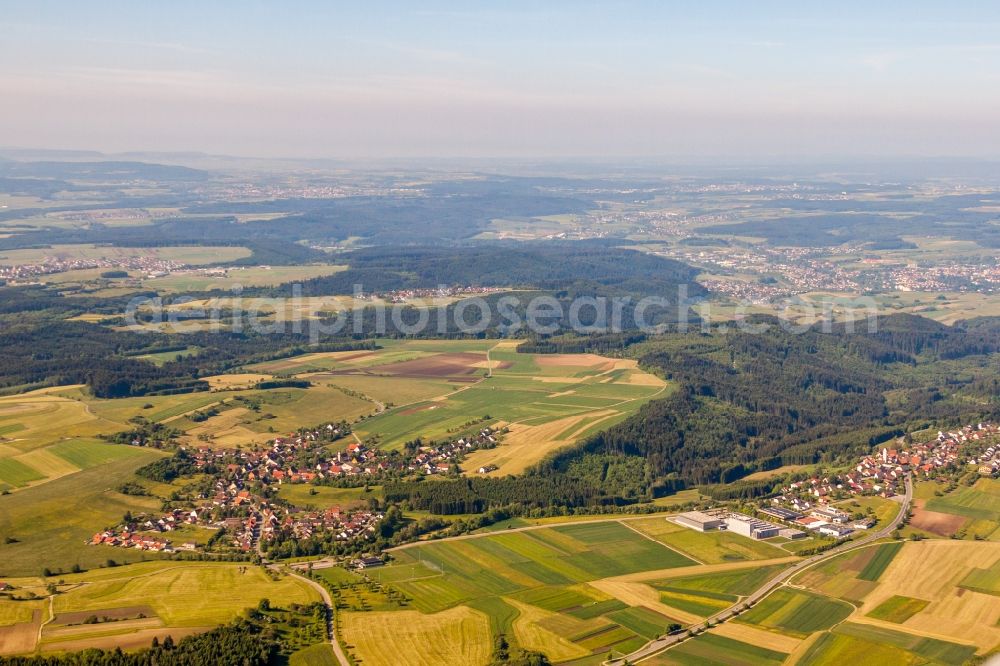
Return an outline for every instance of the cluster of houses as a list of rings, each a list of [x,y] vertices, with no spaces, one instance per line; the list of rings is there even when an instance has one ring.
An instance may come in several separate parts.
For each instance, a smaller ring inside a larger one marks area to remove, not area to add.
[[[319,511],[302,509],[294,506],[274,503],[245,489],[239,489],[233,484],[210,499],[205,499],[192,509],[176,509],[160,517],[140,516],[113,528],[96,533],[91,540],[91,545],[104,545],[158,552],[195,551],[200,547],[195,543],[189,541],[176,546],[168,536],[184,524],[212,530],[225,529],[231,545],[242,552],[260,550],[262,546],[280,539],[308,539],[319,533],[331,534],[335,540],[344,541],[372,537],[384,515],[380,512],[368,509],[343,510],[337,506]]]
[[[411,301],[455,297],[453,296],[485,295],[509,291],[510,287],[467,286],[444,286],[436,288],[419,288],[377,292],[368,295],[364,294],[357,296],[362,300],[380,299],[392,303],[405,303]]]
[[[406,462],[405,469],[409,472],[421,473],[425,475],[430,475],[448,472],[469,453],[476,450],[495,448],[498,444],[498,433],[489,427],[485,427],[472,436],[464,437],[441,444],[433,444],[426,446],[418,446],[411,458]]]
[[[981,474],[990,475],[1000,470],[1000,445],[996,441],[1000,427],[990,423],[979,423],[948,432],[940,431],[932,441],[911,444],[905,449],[883,447],[879,452],[862,457],[854,467],[846,473],[821,477],[817,476],[788,484],[776,501],[798,511],[808,511],[815,504],[824,504],[842,495],[875,495],[888,498],[897,494],[907,473],[927,477],[942,469],[950,469],[959,465],[963,458],[963,449],[969,457],[965,462],[970,465],[977,465]],[[968,453],[969,446],[980,450],[976,453]]]
[[[384,514],[370,509],[344,510],[334,507],[319,511],[308,511],[283,500],[270,498],[274,489],[285,484],[313,484],[329,479],[358,476],[377,476],[388,472],[430,475],[449,472],[467,453],[480,448],[492,448],[498,444],[498,433],[486,426],[474,434],[440,444],[414,445],[401,452],[384,452],[353,441],[337,453],[330,453],[325,445],[347,434],[347,426],[330,424],[319,428],[302,430],[273,440],[264,447],[252,449],[233,448],[215,449],[204,447],[182,450],[184,459],[194,471],[212,476],[213,482],[192,507],[172,510],[159,517],[142,516],[93,535],[90,543],[161,552],[199,549],[193,542],[176,546],[165,536],[184,524],[225,531],[232,546],[243,552],[258,551],[266,544],[285,539],[305,540],[321,534],[342,541],[368,538],[375,534]]]
[[[104,545],[125,548],[133,548],[146,551],[161,552],[174,552],[175,548],[170,540],[145,534],[140,534],[130,531],[128,527],[121,529],[111,529],[96,533],[91,540],[91,545]],[[185,544],[185,547],[190,546],[189,550],[195,550],[194,544]]]
[[[447,473],[468,453],[478,449],[495,447],[498,443],[498,435],[492,428],[484,427],[474,435],[443,443],[420,445],[406,452],[386,452],[365,446],[362,442],[352,442],[344,450],[331,454],[320,444],[323,431],[301,433],[273,440],[269,449],[257,450],[199,448],[191,453],[197,467],[223,469],[228,479],[239,482],[260,483],[264,485],[291,483],[313,483],[324,479],[361,476],[377,476],[387,473],[410,473],[424,475]],[[338,434],[338,430],[330,424],[331,434]]]
[[[761,508],[760,513],[822,535],[840,539],[851,535],[857,530],[865,530],[875,526],[875,521],[870,518],[854,519],[851,514],[829,505],[821,505],[805,508],[800,512],[780,506],[780,501],[776,498],[772,500],[774,506]]]
[[[859,529],[867,529],[875,523],[871,519],[854,520],[847,514],[831,506],[831,502],[849,495],[872,495],[890,498],[901,492],[904,479],[908,473],[927,478],[939,470],[956,468],[963,460],[968,464],[977,466],[981,474],[993,474],[1000,470],[1000,445],[994,443],[1000,430],[996,424],[980,423],[949,432],[939,431],[934,439],[897,449],[885,447],[875,453],[862,457],[852,469],[845,473],[826,476],[816,476],[790,483],[782,489],[781,494],[771,500],[773,506],[760,509],[762,513],[825,535],[842,538]],[[969,453],[970,446],[979,452]]]

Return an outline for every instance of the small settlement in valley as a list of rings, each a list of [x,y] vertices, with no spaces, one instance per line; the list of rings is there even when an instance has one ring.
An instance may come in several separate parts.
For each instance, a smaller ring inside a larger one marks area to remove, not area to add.
[[[725,509],[686,512],[671,519],[676,523],[698,531],[707,531],[723,529],[758,540],[779,537],[790,539],[802,538],[807,530],[820,535],[840,539],[848,537],[857,531],[870,529],[876,522],[870,517],[859,518],[833,505],[848,496],[874,496],[892,498],[902,493],[905,475],[912,473],[918,477],[931,478],[940,471],[953,469],[963,464],[976,467],[980,475],[991,476],[1000,472],[1000,427],[990,423],[979,423],[948,432],[941,431],[930,441],[909,444],[902,448],[884,448],[860,459],[852,469],[843,473],[812,477],[789,483],[781,489],[779,494],[758,508],[758,513],[779,522],[775,523]]]
[[[262,552],[264,546],[277,542],[311,539],[321,533],[343,543],[372,537],[384,514],[368,508],[341,509],[338,505],[321,510],[308,510],[278,497],[277,489],[288,483],[354,487],[392,475],[399,477],[457,473],[460,460],[473,451],[497,446],[500,432],[485,426],[474,434],[443,443],[410,442],[402,451],[383,451],[354,440],[335,453],[326,446],[351,434],[347,424],[328,424],[320,428],[306,429],[272,440],[267,446],[253,449],[200,447],[192,450],[179,446],[172,458],[161,460],[145,473],[164,481],[186,476],[202,479],[197,498],[184,506],[170,509],[161,515],[126,515],[121,524],[94,533],[90,543],[160,552],[204,550],[204,546],[192,541],[175,544],[168,536],[186,524],[215,531],[210,543],[224,533],[230,546],[244,553]],[[138,447],[145,442],[139,437],[130,442]]]

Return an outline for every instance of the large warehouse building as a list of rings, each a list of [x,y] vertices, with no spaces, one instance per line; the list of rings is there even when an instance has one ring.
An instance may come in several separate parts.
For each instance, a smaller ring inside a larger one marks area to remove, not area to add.
[[[754,539],[765,539],[778,535],[782,527],[753,517],[737,513],[729,513],[725,520],[728,530]]]
[[[689,528],[704,532],[719,529],[725,525],[725,520],[699,511],[689,511],[681,514],[675,517],[675,522]]]

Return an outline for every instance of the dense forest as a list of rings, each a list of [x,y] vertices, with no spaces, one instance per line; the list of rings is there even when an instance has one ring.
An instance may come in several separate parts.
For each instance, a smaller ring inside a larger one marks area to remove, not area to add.
[[[753,471],[781,464],[809,463],[863,449],[901,432],[904,426],[936,419],[960,423],[1000,415],[996,379],[987,371],[976,373],[974,360],[985,354],[1000,353],[1000,318],[984,318],[949,327],[916,316],[894,315],[880,318],[875,332],[850,332],[841,325],[826,333],[817,328],[799,334],[783,331],[775,320],[766,334],[716,330],[709,334],[668,334],[636,345],[632,350],[645,366],[677,384],[678,390],[666,398],[647,404],[634,416],[589,439],[578,451],[557,456],[547,462],[550,470],[563,469],[584,451],[642,456],[658,478],[674,474],[688,483],[704,484],[733,481]],[[965,379],[955,376],[948,361],[970,359]]]
[[[395,246],[364,249],[344,255],[348,270],[330,276],[304,281],[302,285],[302,295],[351,294],[355,285],[361,285],[366,292],[406,289],[434,288],[445,285],[527,288],[568,293],[590,291],[607,295],[664,296],[675,302],[679,283],[686,286],[692,299],[706,292],[693,281],[697,271],[680,262],[639,251],[619,248],[596,242],[554,243],[508,243],[496,242],[457,247]],[[288,288],[275,290],[274,295],[288,295]]]
[[[230,331],[169,334],[124,330],[82,321],[70,321],[65,318],[89,309],[125,307],[119,300],[95,304],[96,299],[60,297],[46,290],[33,288],[0,288],[0,356],[5,360],[0,369],[0,391],[23,391],[48,386],[85,383],[98,397],[110,398],[207,390],[208,386],[200,377],[218,373],[242,364],[317,351],[340,351],[371,348],[374,342],[341,337],[310,338],[308,328],[296,334],[291,328],[277,332]],[[197,346],[197,355],[181,355],[159,366],[140,357],[145,354],[184,350],[190,346]]]
[[[407,197],[361,196],[329,198],[289,198],[257,202],[202,203],[182,187],[176,194],[148,196],[128,196],[126,192],[114,192],[116,207],[172,206],[181,208],[180,216],[137,227],[94,225],[88,228],[31,230],[0,239],[0,250],[66,243],[95,243],[127,246],[172,244],[227,245],[281,244],[287,252],[296,245],[305,252],[309,245],[328,246],[361,234],[368,243],[381,245],[460,241],[477,235],[495,219],[529,217],[583,212],[596,206],[593,199],[544,191],[538,179],[493,177],[481,180],[433,183]],[[135,170],[146,178],[200,182],[207,173],[175,166],[129,164],[122,168]],[[80,178],[79,172],[57,165],[45,172],[55,177]],[[38,193],[52,192],[42,180],[19,185]],[[277,218],[238,222],[234,215],[263,215],[284,214]],[[58,208],[21,209],[20,216]],[[10,213],[0,211],[0,221],[10,218]],[[88,206],[76,205],[72,210],[86,210]]]
[[[788,464],[841,461],[931,422],[961,424],[1000,416],[1000,396],[994,355],[1000,352],[1000,318],[981,318],[950,327],[916,316],[894,315],[878,319],[876,330],[854,332],[841,325],[825,331],[818,327],[799,333],[784,331],[775,319],[749,322],[772,325],[766,332],[749,333],[717,327],[695,333],[668,333],[657,336],[559,336],[522,343],[521,352],[595,351],[625,353],[638,357],[643,365],[677,385],[671,395],[643,406],[637,414],[572,448],[561,450],[522,477],[386,484],[386,497],[437,514],[476,512],[498,507],[514,512],[529,512],[557,507],[625,505],[695,485],[707,486],[734,482],[751,473]],[[710,489],[713,496],[749,497],[770,491],[770,483],[742,483]]]

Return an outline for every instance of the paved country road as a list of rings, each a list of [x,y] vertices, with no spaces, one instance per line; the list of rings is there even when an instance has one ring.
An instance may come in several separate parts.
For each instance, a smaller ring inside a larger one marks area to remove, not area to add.
[[[306,583],[314,588],[320,595],[327,608],[327,632],[330,637],[330,643],[334,654],[340,666],[351,666],[350,662],[337,640],[334,624],[334,613],[335,611],[332,600],[328,592],[324,586],[317,582],[293,572],[289,572],[290,575]]]
[[[734,617],[751,605],[759,601],[799,572],[842,553],[862,547],[891,534],[908,514],[912,498],[912,479],[907,475],[904,482],[905,492],[899,513],[891,523],[857,541],[851,541],[801,561],[772,578],[750,595],[738,603],[707,618],[703,624],[718,624]],[[690,630],[656,639],[624,657],[603,662],[607,666],[624,666],[652,656],[674,645],[692,637]]]

